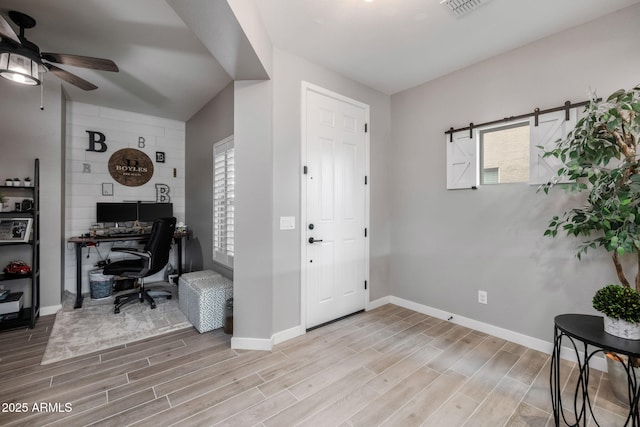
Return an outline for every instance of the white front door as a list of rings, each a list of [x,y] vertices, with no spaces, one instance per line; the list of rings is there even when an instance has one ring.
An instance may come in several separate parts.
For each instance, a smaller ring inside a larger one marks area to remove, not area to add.
[[[368,275],[368,251],[366,242],[367,200],[366,182],[367,140],[365,125],[368,114],[367,106],[332,93],[314,88],[307,88],[304,96],[303,137],[306,172],[303,176],[303,216],[301,224],[303,231],[303,270],[306,299],[306,329],[361,310],[365,307],[365,281]]]

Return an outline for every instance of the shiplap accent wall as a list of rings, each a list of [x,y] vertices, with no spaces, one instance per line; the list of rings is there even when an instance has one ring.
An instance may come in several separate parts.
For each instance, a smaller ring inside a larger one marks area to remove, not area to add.
[[[139,114],[76,102],[67,102],[65,190],[66,196],[65,239],[87,233],[96,220],[95,202],[156,201],[156,183],[169,185],[174,214],[179,222],[185,220],[185,122]],[[154,164],[154,174],[150,181],[139,187],[127,187],[116,182],[108,173],[108,161],[113,153],[124,148],[135,148],[147,154]],[[103,244],[96,248],[90,248],[88,260],[86,248],[83,253],[83,293],[89,292],[89,272],[100,259],[108,257],[113,261],[119,257],[109,253],[110,244]],[[74,244],[67,243],[65,251],[65,289],[75,293],[76,285],[76,265]],[[100,132],[106,136],[107,152],[87,151],[89,144],[88,130]],[[113,183],[113,196],[102,196],[102,183]],[[165,152],[165,163],[156,163],[156,152]],[[140,137],[144,138],[144,147],[139,146]],[[172,252],[172,260],[175,266],[176,254]],[[89,165],[91,171],[87,172],[85,165]],[[177,173],[173,176],[174,167]]]

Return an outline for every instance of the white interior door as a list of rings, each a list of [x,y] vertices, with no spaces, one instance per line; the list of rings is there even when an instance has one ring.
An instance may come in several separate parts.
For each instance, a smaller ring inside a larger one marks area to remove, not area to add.
[[[304,122],[303,127],[306,131],[306,173],[303,177],[305,189],[303,196],[304,209],[303,222],[303,272],[306,291],[306,329],[361,310],[365,307],[365,281],[367,277],[366,212],[366,140],[365,125],[368,112],[367,107],[354,101],[307,89]]]

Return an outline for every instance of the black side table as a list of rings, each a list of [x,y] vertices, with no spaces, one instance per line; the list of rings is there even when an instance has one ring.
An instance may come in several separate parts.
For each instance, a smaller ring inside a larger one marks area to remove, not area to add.
[[[598,353],[608,351],[632,357],[640,357],[640,341],[618,338],[604,332],[603,317],[578,314],[565,314],[554,317],[554,346],[551,362],[550,385],[554,419],[556,426],[560,426],[560,419],[568,426],[586,426],[591,415],[595,424],[599,426],[592,408],[591,399],[588,394],[589,378],[589,360]],[[579,377],[574,394],[574,401],[571,408],[575,413],[576,424],[570,424],[565,415],[561,395],[560,372],[560,355],[563,337],[568,338],[575,352],[578,361]],[[635,373],[629,363],[620,361],[627,373],[629,388],[629,413],[624,426],[640,427],[639,400],[638,385],[640,378],[636,378]]]

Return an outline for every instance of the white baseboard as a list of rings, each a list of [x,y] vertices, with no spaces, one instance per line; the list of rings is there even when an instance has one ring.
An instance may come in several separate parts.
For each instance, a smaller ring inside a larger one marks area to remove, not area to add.
[[[271,351],[273,346],[271,339],[248,338],[236,337],[231,337],[231,349],[248,350]]]
[[[391,296],[390,303],[428,315],[437,318],[444,320],[504,339],[547,354],[551,354],[553,350],[553,343],[542,340],[513,331],[455,314],[400,298]],[[591,359],[590,364],[591,367],[605,372],[607,371],[605,358],[597,356]],[[577,363],[576,353],[572,348],[563,347],[561,350],[561,358]]]
[[[55,314],[62,308],[62,305],[56,305],[52,306],[40,307],[40,314],[41,316]]]
[[[277,333],[272,336],[272,344],[275,345],[297,337],[305,334],[307,332],[300,326],[296,326],[294,327]]]
[[[372,310],[378,308],[387,304],[391,303],[391,296],[387,296],[376,300],[368,302],[368,303],[366,307],[366,311]]]
[[[269,339],[246,338],[236,337],[232,337],[231,342],[231,349],[252,350],[271,351],[274,345],[278,344],[305,334],[305,330],[300,326],[295,326],[295,327],[282,331],[276,333]]]

